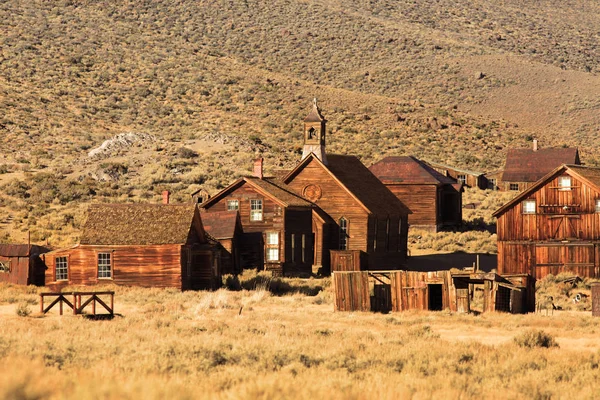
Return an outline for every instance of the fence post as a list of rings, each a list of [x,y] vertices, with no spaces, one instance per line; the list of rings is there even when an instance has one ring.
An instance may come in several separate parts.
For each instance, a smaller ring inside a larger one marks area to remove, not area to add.
[[[74,291],[73,294],[73,314],[76,315],[77,315],[77,297]]]

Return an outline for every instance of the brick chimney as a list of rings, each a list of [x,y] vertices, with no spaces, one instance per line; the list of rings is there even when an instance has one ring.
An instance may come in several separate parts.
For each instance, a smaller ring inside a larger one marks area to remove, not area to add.
[[[261,179],[263,179],[263,157],[254,160],[254,162],[253,175],[258,178]]]
[[[533,139],[533,150],[534,152],[538,151],[538,141],[537,139]]]
[[[166,190],[162,192],[162,204],[166,204],[165,205],[169,204],[170,192],[167,190]]]

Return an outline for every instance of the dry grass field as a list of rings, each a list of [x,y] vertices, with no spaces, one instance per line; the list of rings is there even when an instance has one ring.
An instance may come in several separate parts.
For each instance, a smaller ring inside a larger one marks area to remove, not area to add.
[[[571,398],[594,399],[600,390],[600,319],[591,317],[590,312],[556,311],[550,315],[510,315],[504,314],[462,315],[445,312],[409,312],[394,314],[334,313],[328,280],[267,280],[245,275],[241,283],[252,290],[201,292],[116,287],[116,317],[112,320],[93,320],[80,316],[37,315],[39,289],[0,285],[0,399],[161,399],[165,398],[252,399],[303,399],[430,398],[551,399]]]

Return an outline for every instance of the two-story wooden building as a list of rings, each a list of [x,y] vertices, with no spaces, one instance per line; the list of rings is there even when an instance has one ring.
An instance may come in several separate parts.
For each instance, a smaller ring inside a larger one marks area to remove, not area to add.
[[[444,229],[458,228],[462,222],[462,197],[463,187],[461,183],[457,183],[450,178],[443,175],[424,162],[412,156],[391,156],[384,159],[372,165],[369,169],[399,200],[409,208],[411,212],[409,219],[410,226],[415,228],[431,230],[435,232]]]
[[[538,280],[549,274],[555,275],[563,272],[568,272],[584,277],[593,277],[600,278],[600,168],[571,165],[562,165],[552,171],[502,207],[493,214],[497,219],[498,251],[498,273],[503,274],[530,274]]]
[[[274,274],[291,274],[306,275],[312,273],[313,255],[312,216],[313,204],[286,188],[274,179],[263,176],[263,159],[255,160],[254,176],[242,177],[202,204],[203,214],[228,211],[238,211],[243,232],[239,241],[239,254],[241,267],[271,270]]]

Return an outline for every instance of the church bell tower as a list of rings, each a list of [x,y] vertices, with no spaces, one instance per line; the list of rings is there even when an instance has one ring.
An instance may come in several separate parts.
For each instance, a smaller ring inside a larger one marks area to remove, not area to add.
[[[325,148],[326,124],[326,120],[321,113],[317,105],[317,99],[315,98],[313,102],[313,108],[304,120],[304,144],[303,148],[302,159],[306,158],[309,154],[314,153],[320,161],[327,165],[327,162]]]

